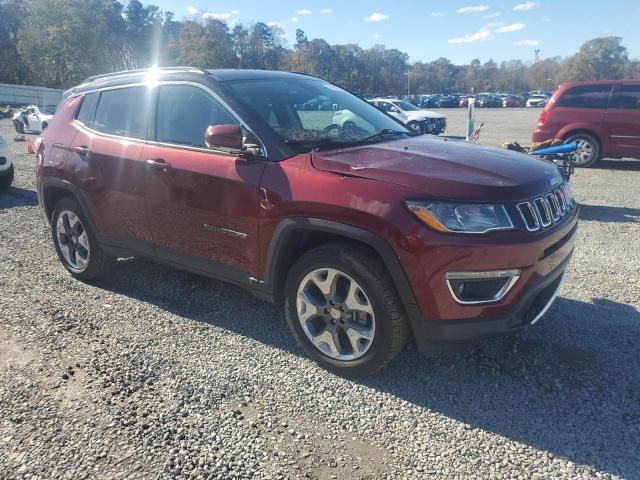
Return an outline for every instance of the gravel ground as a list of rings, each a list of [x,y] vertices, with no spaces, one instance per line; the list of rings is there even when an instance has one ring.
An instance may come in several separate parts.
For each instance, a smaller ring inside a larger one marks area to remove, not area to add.
[[[24,154],[24,144],[12,142],[17,173],[14,187],[0,195],[0,479],[233,478],[447,479],[456,478],[640,478],[640,359],[637,348],[640,326],[640,162],[605,161],[600,168],[578,171],[571,183],[583,210],[577,248],[560,298],[541,322],[514,338],[492,341],[475,350],[443,358],[421,357],[411,345],[398,360],[377,376],[352,382],[317,368],[295,345],[279,308],[257,301],[241,289],[137,259],[122,260],[106,278],[87,285],[72,279],[58,262],[34,192],[34,157]],[[537,111],[486,111],[495,121],[524,126],[506,131],[500,139],[528,139]],[[1,120],[0,133],[10,140],[13,135],[9,121]]]

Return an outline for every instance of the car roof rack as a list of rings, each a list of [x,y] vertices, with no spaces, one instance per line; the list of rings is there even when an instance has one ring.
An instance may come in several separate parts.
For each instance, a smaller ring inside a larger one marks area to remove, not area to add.
[[[185,66],[174,66],[168,67],[149,68],[130,70],[121,71],[91,76],[85,79],[82,84],[90,83],[98,80],[102,80],[115,77],[123,77],[131,75],[139,75],[139,74],[155,70],[163,72],[181,71],[201,73],[206,73],[206,71],[200,68]]]

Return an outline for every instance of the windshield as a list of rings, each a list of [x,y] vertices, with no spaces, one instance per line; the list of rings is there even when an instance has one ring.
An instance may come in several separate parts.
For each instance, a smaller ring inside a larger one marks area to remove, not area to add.
[[[342,89],[322,80],[310,78],[273,78],[275,79],[239,80],[225,82],[234,98],[256,117],[266,123],[276,136],[297,152],[305,152],[312,148],[348,146],[364,142],[381,141],[396,132],[411,134],[408,130],[373,106]],[[384,131],[387,135],[374,135]]]
[[[405,101],[394,101],[393,103],[399,108],[404,111],[419,111],[420,109],[413,105]]]

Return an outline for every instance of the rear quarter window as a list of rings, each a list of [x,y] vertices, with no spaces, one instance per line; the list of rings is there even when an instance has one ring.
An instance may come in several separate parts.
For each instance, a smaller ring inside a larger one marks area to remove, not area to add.
[[[556,107],[603,109],[607,108],[612,87],[612,85],[583,85],[570,88],[556,101]]]
[[[621,85],[619,89],[612,99],[610,106],[610,108],[625,109],[640,109],[640,84],[635,85]]]
[[[91,93],[84,96],[81,104],[79,109],[78,109],[74,118],[81,123],[88,126],[90,125],[90,121],[97,102],[98,97],[98,93]]]

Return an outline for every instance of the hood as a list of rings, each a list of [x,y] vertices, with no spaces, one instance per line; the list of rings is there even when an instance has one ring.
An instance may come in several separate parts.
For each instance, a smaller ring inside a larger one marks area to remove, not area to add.
[[[413,189],[422,196],[448,200],[496,202],[521,200],[549,191],[562,181],[556,166],[549,162],[508,150],[429,136],[418,136],[375,144],[330,151],[314,153],[312,159],[314,167],[324,171],[402,185]]]

